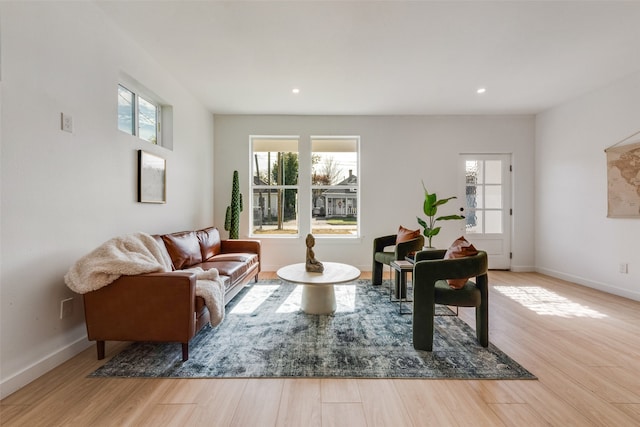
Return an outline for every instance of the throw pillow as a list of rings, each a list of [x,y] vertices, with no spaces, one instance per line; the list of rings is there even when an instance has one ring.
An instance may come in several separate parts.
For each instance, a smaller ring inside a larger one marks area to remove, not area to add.
[[[453,259],[462,258],[479,254],[475,247],[462,236],[460,238],[456,239],[453,243],[447,250],[445,254],[444,259]],[[466,283],[468,278],[462,279],[449,279],[448,282],[449,286],[454,289],[462,289]]]
[[[396,238],[396,244],[410,240],[414,239],[420,236],[420,231],[419,229],[415,230],[410,230],[401,226],[399,226],[399,227]]]

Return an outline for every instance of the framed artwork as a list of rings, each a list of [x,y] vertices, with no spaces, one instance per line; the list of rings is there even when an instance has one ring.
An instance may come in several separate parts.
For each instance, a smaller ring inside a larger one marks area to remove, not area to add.
[[[640,140],[623,145],[619,145],[610,147],[605,150],[607,161],[607,194],[608,208],[607,217],[612,218],[640,218]]]
[[[138,150],[138,202],[147,203],[166,203],[166,160],[160,157],[142,150]]]

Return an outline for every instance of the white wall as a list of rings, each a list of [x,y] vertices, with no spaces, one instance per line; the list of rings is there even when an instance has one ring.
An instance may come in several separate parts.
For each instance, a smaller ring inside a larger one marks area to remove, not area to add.
[[[533,195],[534,116],[265,116],[215,115],[215,216],[218,228],[223,229],[224,214],[230,198],[233,169],[239,171],[241,191],[247,202],[250,178],[250,156],[249,135],[299,135],[302,141],[309,141],[310,135],[361,135],[361,162],[359,179],[361,184],[361,239],[347,243],[343,240],[317,238],[314,250],[319,260],[348,262],[365,271],[371,271],[372,241],[374,237],[395,233],[400,223],[406,227],[419,228],[415,217],[422,214],[423,191],[421,181],[441,196],[457,194],[459,174],[458,153],[511,153],[514,166],[513,206],[514,210],[513,252],[512,269],[522,271],[534,269]],[[304,261],[305,253],[304,235],[299,238],[263,238],[263,270],[272,271],[288,263]],[[441,234],[434,239],[435,246],[446,247],[459,235],[459,224],[444,222]],[[249,208],[247,203],[241,217],[240,235],[245,238],[249,232]],[[458,205],[452,203],[444,206],[455,213]],[[301,194],[300,203],[306,203],[306,199]],[[305,173],[301,164],[301,174]]]
[[[536,122],[536,203],[535,218],[537,271],[640,301],[640,219],[621,219],[607,218],[607,178],[605,148],[640,130],[640,72],[607,87],[585,95],[538,115]],[[629,263],[628,275],[619,273],[619,263]]]
[[[1,2],[0,9],[2,86],[1,133],[1,306],[0,347],[1,393],[4,397],[87,346],[82,300],[65,286],[62,276],[78,258],[113,236],[138,231],[161,233],[207,226],[213,224],[213,117],[199,103],[130,40],[110,24],[99,9],[87,2]],[[174,106],[174,151],[154,146],[116,130],[116,88],[121,71],[133,77]],[[155,153],[167,159],[167,205],[136,203],[136,155],[139,148]],[[59,320],[60,300],[75,297],[73,317]],[[60,131],[60,112],[73,115],[73,134]]]

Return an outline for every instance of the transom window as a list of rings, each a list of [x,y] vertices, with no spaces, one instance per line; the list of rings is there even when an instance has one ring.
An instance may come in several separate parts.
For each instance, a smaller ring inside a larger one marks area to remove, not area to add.
[[[139,94],[142,90],[131,89],[135,85],[128,85],[118,84],[118,129],[131,135],[137,136],[141,139],[157,145],[161,145],[166,148],[172,149],[172,136],[171,132],[172,122],[172,107],[162,103],[157,99],[152,96]],[[166,123],[165,129],[160,125]]]

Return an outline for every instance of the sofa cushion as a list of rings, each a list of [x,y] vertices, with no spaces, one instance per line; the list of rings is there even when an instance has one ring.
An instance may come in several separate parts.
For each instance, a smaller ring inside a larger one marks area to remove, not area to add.
[[[251,266],[259,262],[258,255],[253,253],[222,253],[224,254],[219,254],[208,260],[209,261],[217,262],[220,261],[229,261],[242,262],[246,264],[247,266]]]
[[[198,239],[195,231],[186,231],[163,235],[162,236],[165,246],[172,260],[174,269],[179,270],[190,267],[195,264],[202,262],[202,256]]]
[[[205,261],[221,252],[221,240],[219,232],[217,228],[213,227],[209,227],[198,231],[196,233],[200,248],[202,260]]]
[[[231,283],[235,283],[250,269],[250,265],[242,262],[236,261],[219,261],[215,260],[201,263],[199,266],[206,270],[212,268],[216,268],[221,276],[229,276]]]

